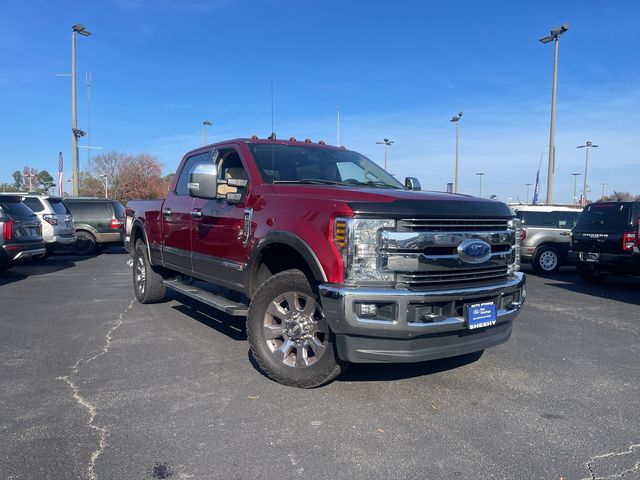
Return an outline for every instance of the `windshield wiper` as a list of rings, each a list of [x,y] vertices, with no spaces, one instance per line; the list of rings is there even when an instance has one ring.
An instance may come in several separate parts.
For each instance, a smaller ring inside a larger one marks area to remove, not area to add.
[[[344,183],[351,185],[365,186],[369,187],[384,188],[401,189],[402,187],[392,185],[388,184],[381,180],[373,181],[368,181],[364,182],[353,180]]]
[[[309,184],[332,185],[351,185],[348,183],[323,179],[312,179],[304,178],[306,179],[292,180],[277,180],[273,183],[292,183]]]

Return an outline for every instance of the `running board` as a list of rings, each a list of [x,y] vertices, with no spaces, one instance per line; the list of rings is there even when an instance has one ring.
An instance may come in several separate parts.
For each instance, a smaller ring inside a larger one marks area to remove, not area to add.
[[[248,308],[245,304],[235,302],[219,295],[214,294],[206,290],[182,282],[182,281],[175,279],[163,281],[163,283],[166,287],[194,299],[223,312],[229,315],[236,316],[247,316]]]

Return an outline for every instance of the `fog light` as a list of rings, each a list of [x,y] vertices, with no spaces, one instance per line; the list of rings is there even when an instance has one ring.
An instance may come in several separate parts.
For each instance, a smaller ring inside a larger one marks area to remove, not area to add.
[[[361,317],[373,317],[377,316],[377,305],[375,304],[358,303],[356,306],[356,314]]]

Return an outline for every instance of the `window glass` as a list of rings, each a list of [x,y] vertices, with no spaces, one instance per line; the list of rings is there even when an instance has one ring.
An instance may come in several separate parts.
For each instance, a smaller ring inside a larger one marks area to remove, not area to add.
[[[578,222],[579,226],[596,232],[603,231],[612,231],[623,230],[627,228],[631,222],[630,215],[631,208],[629,203],[615,202],[588,204],[580,215]]]
[[[572,229],[575,225],[579,216],[580,212],[556,211],[557,221],[557,227],[563,229]]]
[[[31,217],[35,215],[30,208],[23,203],[19,197],[13,197],[9,198],[0,198],[0,208],[3,212],[12,217]]]
[[[43,207],[42,203],[39,198],[33,197],[26,197],[23,199],[23,203],[27,205],[33,212],[40,212],[44,210],[44,205]]]
[[[115,212],[115,217],[120,219],[125,218],[126,214],[125,215],[125,210],[122,204],[116,201],[113,201],[112,204],[114,208]]]
[[[176,184],[175,193],[178,195],[188,195],[188,189],[187,185],[189,180],[189,175],[194,166],[200,163],[204,163],[208,161],[211,152],[205,152],[187,158],[181,171],[180,175]]]
[[[109,201],[67,201],[66,205],[73,215],[75,220],[79,221],[86,220],[95,220],[109,218],[110,220],[113,216],[113,211]]]
[[[52,208],[55,212],[57,214],[67,214],[70,212],[69,211],[66,206],[61,199],[59,199],[49,198],[48,200]]]
[[[533,227],[554,227],[554,212],[525,211],[523,216],[523,220],[526,226]]]

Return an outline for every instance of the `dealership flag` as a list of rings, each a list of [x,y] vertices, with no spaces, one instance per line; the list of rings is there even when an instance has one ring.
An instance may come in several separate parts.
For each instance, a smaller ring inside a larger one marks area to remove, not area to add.
[[[538,169],[536,177],[536,181],[534,190],[534,194],[532,202],[533,206],[537,204],[540,190],[540,178],[539,180],[540,171]]]
[[[58,168],[58,192],[61,197],[63,196],[63,157],[62,152],[59,152],[59,156],[58,157],[59,161]]]

